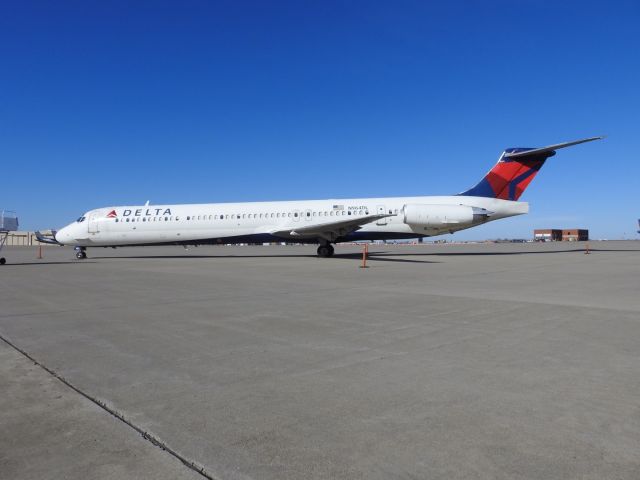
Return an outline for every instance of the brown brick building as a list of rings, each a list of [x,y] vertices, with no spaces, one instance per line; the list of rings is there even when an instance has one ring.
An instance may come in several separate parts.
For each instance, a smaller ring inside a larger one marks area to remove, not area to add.
[[[534,232],[534,241],[587,241],[589,236],[587,229],[536,229]]]
[[[534,241],[562,241],[562,230],[556,229],[535,229],[534,232]]]
[[[589,240],[588,230],[584,229],[562,229],[562,241],[585,241]]]

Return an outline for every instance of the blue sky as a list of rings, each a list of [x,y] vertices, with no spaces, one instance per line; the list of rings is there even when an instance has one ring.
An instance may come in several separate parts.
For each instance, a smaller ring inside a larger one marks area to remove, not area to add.
[[[453,194],[472,186],[484,175],[505,147],[546,145],[594,135],[607,135],[607,139],[557,152],[521,198],[531,203],[531,214],[486,225],[447,238],[472,239],[531,236],[533,227],[589,227],[593,238],[635,238],[639,206],[640,96],[640,3],[635,1],[593,2],[512,1],[434,2],[312,1],[44,2],[4,2],[0,19],[0,207],[17,210],[24,229],[60,227],[90,208],[127,204],[255,201],[349,197]]]

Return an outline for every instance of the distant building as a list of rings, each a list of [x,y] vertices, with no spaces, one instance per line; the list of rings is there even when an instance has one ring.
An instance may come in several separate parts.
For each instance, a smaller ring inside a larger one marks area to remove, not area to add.
[[[585,241],[589,240],[589,234],[587,229],[536,229],[534,232],[534,241]]]
[[[585,241],[589,240],[588,230],[584,229],[562,229],[562,241]]]
[[[45,246],[50,244],[40,243],[35,236],[35,232],[27,231],[10,231],[7,237],[6,244],[8,246],[37,246],[41,245]],[[52,234],[50,230],[41,231],[42,233],[50,235]]]
[[[562,241],[562,230],[558,229],[535,229],[534,232],[534,241]]]

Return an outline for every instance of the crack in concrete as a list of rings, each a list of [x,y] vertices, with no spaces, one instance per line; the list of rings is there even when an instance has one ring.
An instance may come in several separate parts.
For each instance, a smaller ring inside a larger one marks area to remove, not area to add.
[[[129,420],[124,415],[97,398],[94,397],[77,387],[64,377],[34,358],[28,353],[0,334],[0,340],[19,353],[62,383],[94,404],[141,435],[142,438],[179,460],[184,465],[208,480],[221,480],[206,471],[204,467],[180,454],[154,435],[146,431]]]

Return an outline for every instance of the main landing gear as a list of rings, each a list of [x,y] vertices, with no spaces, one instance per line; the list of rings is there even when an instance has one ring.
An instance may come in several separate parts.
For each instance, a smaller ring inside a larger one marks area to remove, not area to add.
[[[73,248],[76,250],[76,258],[79,260],[86,259],[87,257],[86,251],[86,247],[77,247]]]
[[[334,253],[334,247],[330,244],[326,243],[328,244],[323,244],[319,246],[317,250],[317,254],[319,257],[326,258],[331,257]]]

